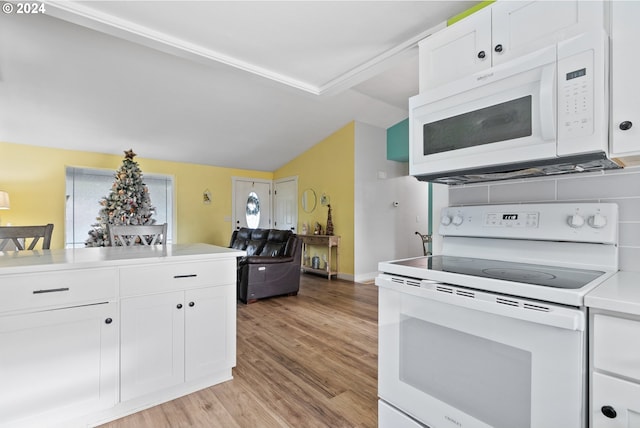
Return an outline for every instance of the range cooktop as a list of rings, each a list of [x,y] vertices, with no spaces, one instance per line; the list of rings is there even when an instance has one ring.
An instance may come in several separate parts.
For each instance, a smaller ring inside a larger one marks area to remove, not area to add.
[[[390,264],[426,270],[424,279],[428,279],[428,271],[445,272],[514,282],[565,289],[580,289],[606,273],[602,271],[578,269],[505,261],[474,258],[450,256],[429,256],[390,262]]]

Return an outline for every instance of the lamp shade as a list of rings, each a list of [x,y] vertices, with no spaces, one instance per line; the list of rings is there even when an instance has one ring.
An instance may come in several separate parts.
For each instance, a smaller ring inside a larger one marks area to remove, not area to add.
[[[8,209],[10,208],[10,204],[9,195],[8,193],[4,191],[0,191],[0,209]]]

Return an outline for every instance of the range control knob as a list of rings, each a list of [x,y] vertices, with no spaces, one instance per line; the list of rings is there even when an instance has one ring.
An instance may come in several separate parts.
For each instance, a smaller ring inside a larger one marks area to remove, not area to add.
[[[588,219],[588,223],[591,227],[599,229],[605,227],[607,224],[607,218],[604,216],[600,214],[595,214]]]
[[[464,220],[462,216],[460,215],[455,215],[452,220],[452,223],[456,226],[460,226],[463,222]]]
[[[447,215],[443,215],[445,216],[442,216],[440,222],[443,226],[447,226],[451,224],[451,217]]]
[[[583,226],[585,222],[583,217],[582,216],[578,214],[574,214],[574,215],[569,216],[567,221],[569,225],[573,228],[579,228]]]

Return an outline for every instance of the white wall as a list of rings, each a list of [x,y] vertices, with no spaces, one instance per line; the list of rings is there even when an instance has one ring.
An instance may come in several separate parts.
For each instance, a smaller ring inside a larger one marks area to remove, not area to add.
[[[420,182],[408,175],[408,163],[386,160],[386,130],[362,123],[356,121],[355,132],[355,192],[354,223],[354,279],[361,282],[373,279],[377,273],[377,263],[383,261],[423,255],[422,242],[415,232],[427,233],[428,217],[428,184]],[[394,207],[394,202],[398,202],[398,206]]]
[[[510,181],[450,187],[448,193],[449,202],[451,206],[482,204],[499,204],[527,202],[531,203],[550,202],[610,202],[617,203],[619,207],[619,266],[621,270],[640,271],[640,210],[640,168],[635,167],[621,170],[596,173],[573,174],[561,177]],[[438,221],[434,217],[434,228]]]

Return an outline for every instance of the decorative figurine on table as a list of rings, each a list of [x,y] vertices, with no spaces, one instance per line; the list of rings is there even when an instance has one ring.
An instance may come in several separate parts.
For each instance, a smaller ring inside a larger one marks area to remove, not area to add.
[[[326,230],[326,235],[333,235],[334,233],[334,229],[332,219],[331,205],[329,203],[328,206],[328,216]]]
[[[306,222],[303,222],[302,227],[302,235],[307,235],[308,231],[308,226]]]
[[[322,235],[322,225],[321,227],[320,223],[316,222],[315,228],[314,230],[314,234],[317,235]]]

